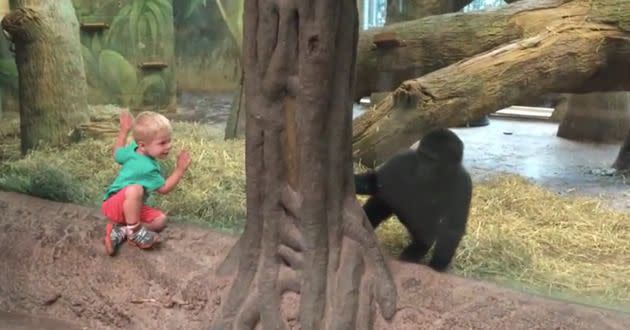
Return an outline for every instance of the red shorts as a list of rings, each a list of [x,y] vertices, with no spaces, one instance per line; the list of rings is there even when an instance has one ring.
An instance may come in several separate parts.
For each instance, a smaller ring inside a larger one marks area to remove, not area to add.
[[[101,212],[111,221],[125,225],[126,223],[123,209],[123,205],[125,198],[125,192],[126,188],[124,188],[112,195],[102,203]],[[140,212],[140,221],[146,223],[152,223],[155,219],[164,215],[164,213],[157,209],[142,204]]]

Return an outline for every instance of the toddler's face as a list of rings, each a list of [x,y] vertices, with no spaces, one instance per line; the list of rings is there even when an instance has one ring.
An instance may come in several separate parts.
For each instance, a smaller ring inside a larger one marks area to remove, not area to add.
[[[158,134],[153,140],[148,143],[144,145],[144,150],[145,154],[154,158],[158,158],[162,159],[167,157],[170,151],[171,147],[171,134],[167,133],[162,134]]]

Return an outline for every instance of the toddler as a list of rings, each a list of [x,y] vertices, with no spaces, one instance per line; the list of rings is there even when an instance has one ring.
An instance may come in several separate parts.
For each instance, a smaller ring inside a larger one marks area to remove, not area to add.
[[[119,133],[113,151],[115,161],[122,166],[116,178],[106,191],[102,205],[102,212],[108,219],[104,241],[106,250],[109,255],[113,255],[124,240],[128,239],[129,243],[143,249],[150,248],[160,241],[158,233],[166,227],[166,215],[161,211],[144,204],[151,193],[167,194],[175,187],[182,177],[190,164],[191,160],[187,151],[180,152],[177,157],[176,167],[166,180],[162,177],[157,159],[163,159],[167,157],[171,149],[172,128],[168,119],[162,115],[151,111],[146,111],[139,114],[135,120],[127,110],[120,113],[120,124]],[[125,145],[130,130],[134,141]]]

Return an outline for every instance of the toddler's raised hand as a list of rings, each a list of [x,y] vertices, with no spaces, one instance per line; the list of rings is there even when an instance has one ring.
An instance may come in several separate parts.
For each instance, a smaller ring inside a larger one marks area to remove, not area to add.
[[[191,162],[191,158],[187,150],[181,150],[177,157],[177,167],[183,170],[186,170],[189,166]]]
[[[120,124],[120,130],[123,131],[127,131],[127,132],[131,130],[133,125],[133,116],[126,110],[122,110],[124,111],[121,111],[119,120]]]

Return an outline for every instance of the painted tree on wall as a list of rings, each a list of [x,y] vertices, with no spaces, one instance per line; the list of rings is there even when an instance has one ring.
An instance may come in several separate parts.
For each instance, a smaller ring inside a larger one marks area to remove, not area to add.
[[[81,30],[82,52],[88,80],[89,102],[95,104],[112,103],[137,109],[147,109],[161,111],[175,111],[176,105],[174,68],[175,64],[173,10],[171,0],[129,0],[111,1],[73,0],[81,24],[105,24],[104,28],[88,28],[84,25]],[[146,63],[162,63],[167,66],[152,66],[146,67]]]
[[[2,28],[7,32],[15,47],[15,59],[19,75],[20,124],[21,146],[22,153],[42,145],[59,146],[69,143],[76,127],[88,119],[86,114],[87,106],[86,78],[81,55],[81,46],[79,38],[79,26],[71,0],[19,0],[11,2],[13,10],[2,19]]]

